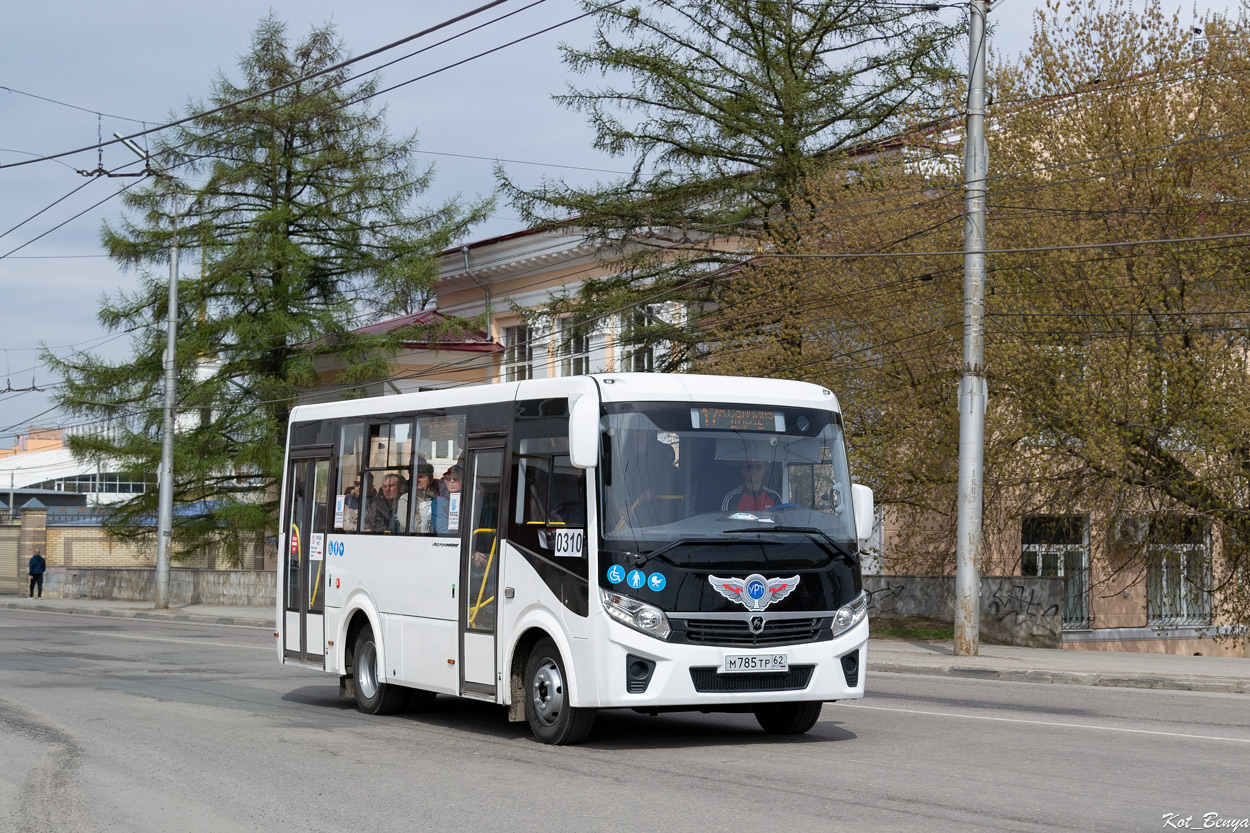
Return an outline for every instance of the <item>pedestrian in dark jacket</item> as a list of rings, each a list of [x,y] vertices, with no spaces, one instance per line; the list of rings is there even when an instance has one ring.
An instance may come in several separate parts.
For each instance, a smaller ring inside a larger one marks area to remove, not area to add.
[[[30,590],[29,594],[32,599],[35,595],[36,587],[38,588],[38,597],[42,598],[43,579],[47,564],[37,548],[34,554],[30,560],[29,564]]]

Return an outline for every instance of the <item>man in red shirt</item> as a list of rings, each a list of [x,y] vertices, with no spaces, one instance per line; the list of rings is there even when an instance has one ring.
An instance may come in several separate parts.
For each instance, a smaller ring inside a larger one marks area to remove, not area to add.
[[[728,513],[767,510],[781,503],[780,494],[764,485],[768,475],[768,466],[764,461],[742,461],[741,468],[743,484],[727,493],[722,504],[722,511]]]

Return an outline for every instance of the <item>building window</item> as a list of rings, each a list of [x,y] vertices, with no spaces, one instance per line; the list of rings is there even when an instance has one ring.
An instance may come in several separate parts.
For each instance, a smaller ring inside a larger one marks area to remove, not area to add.
[[[120,493],[131,494],[144,493],[149,485],[141,480],[135,480],[117,473],[101,473],[99,474],[84,474],[44,481],[38,484],[36,488],[65,492],[92,494]]]
[[[1202,519],[1177,513],[1166,513],[1152,516],[1149,521],[1146,555],[1148,626],[1163,627],[1211,624],[1211,562],[1208,530]]]
[[[1089,579],[1088,539],[1086,522],[1084,516],[1033,516],[1024,518],[1022,525],[1021,575],[1063,578],[1064,584],[1063,624],[1065,628],[1086,628],[1090,626],[1088,601]]]
[[[655,349],[651,344],[630,343],[644,334],[647,327],[655,323],[656,316],[652,307],[647,304],[633,309],[621,316],[621,329],[622,337],[619,367],[622,372],[654,372]]]
[[[528,325],[520,325],[504,329],[505,354],[504,361],[504,381],[520,381],[533,378],[533,352],[531,330]]]
[[[567,322],[562,322],[560,328],[559,348],[561,376],[569,376],[584,375],[589,373],[589,330],[584,326],[580,326]]]

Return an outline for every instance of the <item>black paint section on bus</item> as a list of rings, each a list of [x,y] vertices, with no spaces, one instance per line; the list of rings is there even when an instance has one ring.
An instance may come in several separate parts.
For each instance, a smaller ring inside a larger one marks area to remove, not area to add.
[[[744,579],[758,573],[768,579],[798,577],[798,583],[788,595],[765,608],[770,612],[833,611],[853,600],[863,590],[859,562],[852,556],[832,553],[814,541],[787,541],[695,543],[680,545],[658,557],[648,558],[631,553],[606,550],[600,553],[598,585],[674,612],[748,612],[746,606],[728,599],[713,586],[709,577]],[[663,589],[656,591],[646,582],[636,590],[623,581],[614,585],[608,580],[608,572],[613,565],[619,565],[625,576],[637,568],[647,577],[659,571],[665,578]]]
[[[544,583],[569,611],[583,617],[588,616],[589,583],[587,579],[578,575],[561,564],[514,542],[510,542],[514,551],[521,554]]]

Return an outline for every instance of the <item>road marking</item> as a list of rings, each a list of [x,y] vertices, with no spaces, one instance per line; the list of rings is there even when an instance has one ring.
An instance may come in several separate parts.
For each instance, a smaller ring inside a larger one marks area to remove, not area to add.
[[[165,638],[149,637],[111,633],[106,635],[95,631],[76,631],[72,632],[84,635],[90,635],[100,637],[118,638],[145,641],[167,642],[178,644],[195,644],[216,647],[231,647],[274,652],[274,645],[266,646],[244,645],[232,643],[209,642],[200,640]]]
[[[932,716],[937,716],[1001,722],[1019,723],[1043,726],[1084,729],[1094,729],[1106,731],[1196,739],[1250,743],[1250,738],[1236,738],[1217,736],[1211,736],[1105,726],[1094,724],[1079,724],[978,715],[970,715],[864,705],[847,702],[841,704],[854,708]]]

